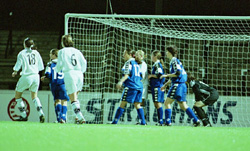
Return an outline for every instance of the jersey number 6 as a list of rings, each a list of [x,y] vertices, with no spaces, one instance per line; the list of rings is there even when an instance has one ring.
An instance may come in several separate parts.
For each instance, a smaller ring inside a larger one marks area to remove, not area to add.
[[[75,55],[76,54],[72,54],[71,58],[71,62],[73,66],[76,66],[77,65],[77,61]]]

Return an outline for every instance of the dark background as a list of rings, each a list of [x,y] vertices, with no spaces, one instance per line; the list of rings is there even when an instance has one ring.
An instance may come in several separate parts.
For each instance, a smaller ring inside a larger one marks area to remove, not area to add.
[[[65,13],[80,13],[103,14],[107,14],[107,0],[39,0],[1,0],[0,5],[0,30],[8,30],[10,26],[9,25],[9,13],[13,11],[12,20],[12,26],[13,30],[63,30],[64,17]],[[205,15],[228,16],[250,16],[250,0],[111,0],[113,12],[117,14],[139,14],[156,15],[154,14],[163,15]],[[108,12],[111,13],[110,8]]]

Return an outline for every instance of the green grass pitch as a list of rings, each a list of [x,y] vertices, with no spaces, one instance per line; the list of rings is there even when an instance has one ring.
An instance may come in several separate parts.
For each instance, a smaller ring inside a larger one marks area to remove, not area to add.
[[[44,123],[45,124],[30,122],[14,122],[0,121],[0,151],[78,151],[154,151],[233,151],[250,151],[250,128],[213,127],[210,128],[200,127],[174,126],[170,127],[149,126],[129,125],[115,125],[101,124],[97,125],[93,124],[78,125],[72,124],[66,124]]]

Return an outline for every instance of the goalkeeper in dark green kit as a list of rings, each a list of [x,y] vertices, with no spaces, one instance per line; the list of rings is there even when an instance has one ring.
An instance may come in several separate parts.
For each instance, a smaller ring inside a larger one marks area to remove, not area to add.
[[[219,96],[218,92],[215,88],[211,87],[203,82],[196,79],[191,73],[187,72],[187,77],[188,75],[187,81],[190,86],[192,89],[195,96],[195,101],[194,107],[193,107],[197,114],[200,119],[205,127],[212,127],[211,123],[210,123],[208,118],[205,112],[202,108],[202,107],[213,104],[218,100]]]

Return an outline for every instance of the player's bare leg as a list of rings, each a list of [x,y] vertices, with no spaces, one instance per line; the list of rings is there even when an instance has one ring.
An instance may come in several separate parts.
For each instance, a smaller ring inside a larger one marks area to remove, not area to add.
[[[45,121],[44,113],[42,109],[42,106],[40,100],[37,96],[37,93],[35,92],[31,92],[31,97],[33,101],[33,103],[34,103],[36,108],[39,115],[40,123],[44,123]]]
[[[194,106],[198,107],[202,107],[206,106],[202,101],[198,101],[196,102],[195,102]]]
[[[75,114],[78,119],[80,124],[82,124],[86,122],[85,118],[84,117],[81,112],[80,107],[80,102],[78,100],[77,96],[77,92],[73,93],[68,95],[71,101],[72,109],[74,110]]]
[[[15,94],[15,99],[17,103],[17,106],[21,114],[20,118],[16,121],[27,121],[28,120],[27,117],[27,113],[26,112],[24,103],[21,97],[22,96],[22,92],[20,92],[16,91]]]

